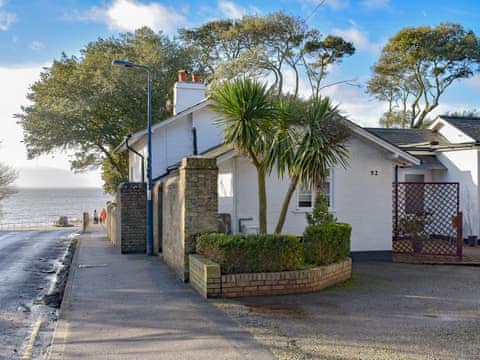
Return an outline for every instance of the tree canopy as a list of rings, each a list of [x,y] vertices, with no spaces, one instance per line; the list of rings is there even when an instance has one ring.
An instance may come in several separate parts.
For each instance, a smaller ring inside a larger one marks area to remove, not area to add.
[[[183,42],[197,51],[200,63],[197,67],[205,72],[209,81],[227,80],[245,76],[249,77],[272,76],[273,80],[272,87],[278,96],[285,91],[285,78],[290,71],[294,73],[294,81],[292,95],[296,97],[299,91],[300,80],[303,75],[307,78],[312,90],[312,95],[317,95],[320,88],[320,83],[326,76],[330,65],[341,62],[343,58],[354,54],[355,49],[352,43],[346,41],[341,37],[329,35],[324,37],[318,29],[310,28],[302,18],[287,15],[281,11],[263,16],[245,16],[238,20],[226,20],[212,21],[193,29],[182,29],[178,32]]]
[[[165,108],[165,104],[171,93],[177,76],[177,70],[183,68],[190,69],[193,62],[191,52],[163,35],[143,27],[134,33],[127,33],[105,39],[100,38],[90,43],[80,51],[80,56],[68,56],[64,54],[41,73],[40,80],[33,84],[28,95],[31,104],[23,107],[21,113],[17,115],[24,132],[24,138],[29,158],[59,150],[74,150],[74,157],[71,163],[71,168],[78,171],[96,168],[103,165],[103,178],[106,182],[104,188],[109,192],[115,192],[117,183],[128,179],[128,162],[125,157],[113,153],[113,149],[122,141],[125,136],[146,127],[146,72],[136,68],[128,69],[111,65],[112,59],[127,59],[131,61],[149,65],[152,70],[152,96],[153,121],[157,122],[169,115],[169,111]]]
[[[406,28],[402,30],[389,40],[383,49],[379,59],[373,68],[373,75],[368,84],[368,92],[387,104],[388,108],[381,121],[382,126],[417,127],[422,127],[427,115],[439,105],[440,99],[445,92],[456,80],[469,78],[477,71],[480,58],[480,41],[473,32],[465,29],[460,24],[444,23],[435,27],[425,26]]]

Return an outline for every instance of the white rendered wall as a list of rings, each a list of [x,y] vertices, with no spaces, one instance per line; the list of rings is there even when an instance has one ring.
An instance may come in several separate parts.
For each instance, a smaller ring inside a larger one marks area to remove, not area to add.
[[[391,250],[392,228],[392,183],[393,169],[391,160],[387,159],[387,154],[353,137],[350,141],[350,167],[345,170],[340,167],[333,169],[331,178],[333,190],[332,199],[332,208],[339,221],[346,222],[352,225],[352,251]],[[252,218],[252,220],[242,222],[254,232],[258,227],[258,199],[256,171],[246,157],[235,157],[232,164],[220,164],[220,172],[233,171],[234,207],[232,214],[232,227],[234,232],[238,232],[238,220],[242,218]],[[267,178],[267,222],[268,232],[273,232],[290,179],[281,180],[272,175]],[[305,211],[298,211],[296,207],[296,193],[290,203],[287,217],[283,232],[298,235],[302,234],[306,226]],[[378,175],[371,175],[371,171],[376,171]],[[227,207],[222,207],[222,212]]]
[[[224,141],[222,132],[224,128],[220,126],[214,121],[218,116],[209,109],[209,106],[202,109],[193,113],[193,125],[196,129],[197,137],[197,143],[198,153],[200,154],[220,144]]]
[[[464,220],[463,225],[464,236],[480,234],[479,195],[478,179],[479,177],[479,153],[475,148],[470,150],[463,150],[443,152],[438,152],[437,157],[448,170],[439,176],[437,181],[450,182],[460,182],[460,208],[463,213]]]
[[[464,143],[474,142],[474,139],[473,139],[462,132],[447,122],[443,121],[442,121],[434,128],[438,129],[437,131],[443,136],[451,143],[455,144]]]
[[[193,154],[193,140],[191,115],[185,115],[184,117],[164,127],[155,130],[152,135],[152,172],[153,178],[164,175],[168,167],[181,161],[183,157]],[[141,162],[130,152],[129,156],[130,162],[129,166],[133,169],[134,177],[131,181],[140,181]],[[146,144],[144,139],[131,147],[141,153],[146,154]],[[131,168],[130,174],[133,172]]]

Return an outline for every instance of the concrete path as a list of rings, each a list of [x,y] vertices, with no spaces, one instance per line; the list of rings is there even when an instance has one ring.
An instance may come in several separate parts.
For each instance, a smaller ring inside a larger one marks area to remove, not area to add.
[[[263,347],[222,312],[198,295],[186,284],[181,283],[159,258],[142,255],[119,255],[108,241],[99,227],[94,227],[90,233],[82,236],[73,262],[60,317],[50,354],[50,359],[240,359],[273,359],[273,355]]]

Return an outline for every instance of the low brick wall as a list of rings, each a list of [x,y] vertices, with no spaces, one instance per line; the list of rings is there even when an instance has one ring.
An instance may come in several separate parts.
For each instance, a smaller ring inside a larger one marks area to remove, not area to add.
[[[221,280],[220,265],[204,257],[203,255],[189,255],[189,262],[190,276],[189,280],[193,288],[197,290],[203,297],[217,297],[221,295]]]
[[[268,295],[277,295],[312,292],[317,291],[349,279],[351,276],[351,258],[336,263],[304,270],[264,273],[247,273],[223,275],[220,278],[220,269],[219,265],[199,255],[190,255],[190,279],[193,287],[205,297],[213,297],[218,296],[218,290],[213,284],[220,284],[220,295],[223,297],[234,297]],[[211,270],[210,275],[207,275],[206,266],[218,266],[218,279],[215,276],[217,270]]]
[[[392,257],[393,262],[399,263],[422,264],[456,264],[461,262],[457,256],[434,255],[418,254],[393,254]]]

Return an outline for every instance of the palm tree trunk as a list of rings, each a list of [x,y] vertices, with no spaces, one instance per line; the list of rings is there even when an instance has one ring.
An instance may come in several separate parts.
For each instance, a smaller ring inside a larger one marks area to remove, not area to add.
[[[259,230],[260,234],[267,234],[267,208],[266,185],[266,176],[265,171],[261,168],[257,167],[258,186],[259,204]]]
[[[298,178],[297,176],[293,176],[290,183],[289,187],[284,199],[282,206],[281,212],[279,216],[277,224],[275,229],[275,233],[277,234],[281,233],[285,222],[288,209],[291,199],[296,188],[298,183]]]

